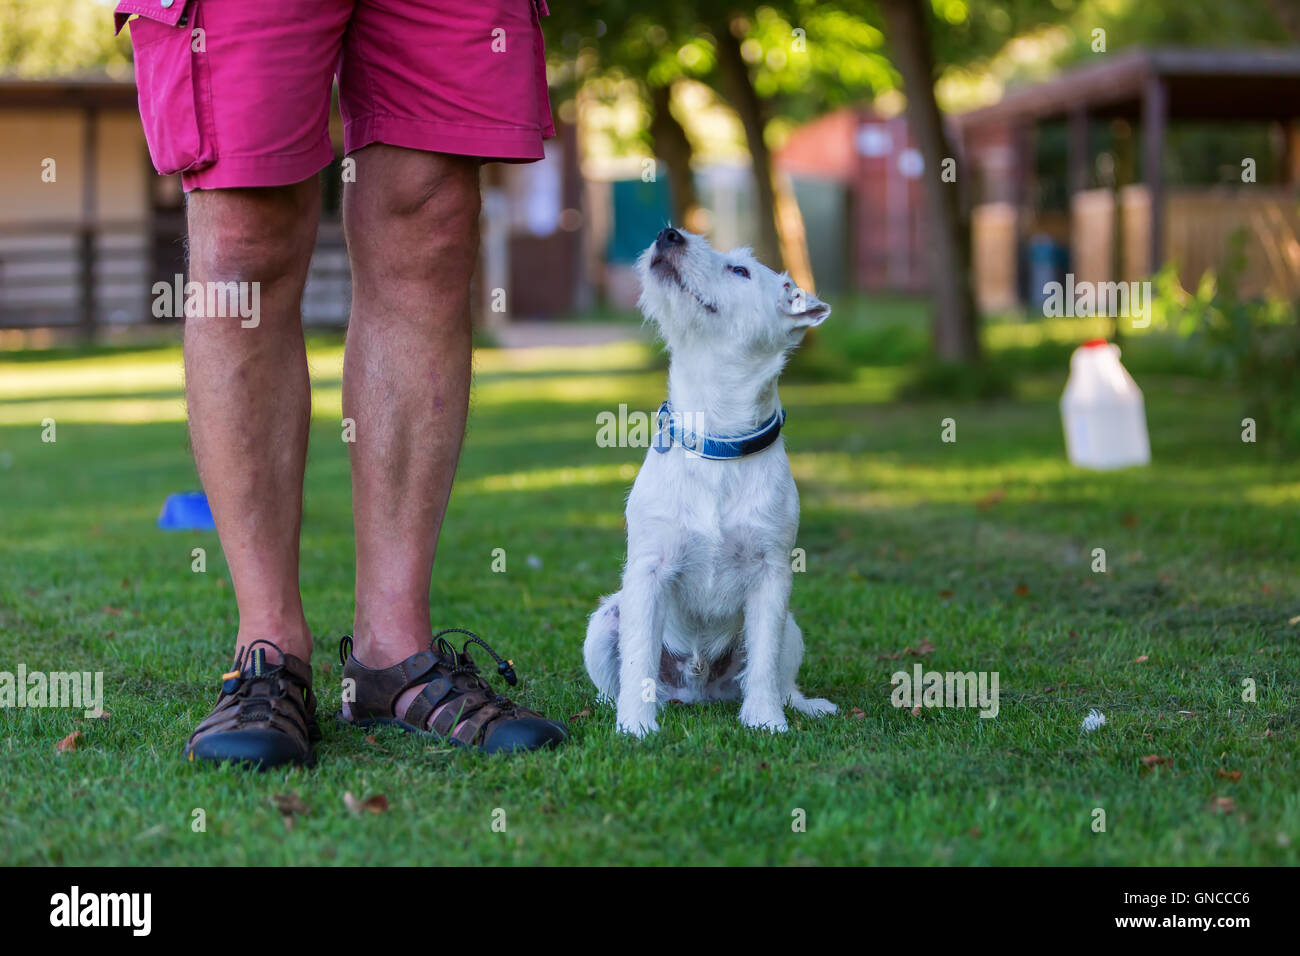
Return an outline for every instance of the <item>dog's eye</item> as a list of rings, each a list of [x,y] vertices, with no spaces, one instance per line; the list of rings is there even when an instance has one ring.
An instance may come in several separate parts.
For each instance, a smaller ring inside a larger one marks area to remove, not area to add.
[[[750,278],[750,274],[747,268],[743,266],[733,265],[728,266],[729,271],[741,277],[746,279]]]

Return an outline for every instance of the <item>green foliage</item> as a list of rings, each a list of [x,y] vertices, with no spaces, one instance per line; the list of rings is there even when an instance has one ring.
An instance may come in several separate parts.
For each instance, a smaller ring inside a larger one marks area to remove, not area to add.
[[[130,61],[130,46],[125,30],[121,37],[114,37],[112,5],[94,0],[62,0],[54,4],[47,0],[0,0],[0,71],[25,77],[68,75],[99,69],[113,74],[125,71]]]
[[[1300,450],[1300,315],[1294,302],[1242,299],[1237,293],[1237,282],[1245,267],[1244,233],[1238,230],[1229,241],[1228,253],[1218,277],[1208,273],[1193,293],[1185,295],[1168,273],[1161,276],[1159,286],[1161,299],[1176,301],[1179,313],[1179,332],[1205,345],[1214,369],[1239,389],[1243,396],[1242,416],[1255,419],[1258,441],[1275,454],[1293,454]]]
[[[987,360],[971,363],[951,363],[928,359],[919,365],[901,386],[898,393],[900,398],[911,401],[941,398],[962,401],[987,401],[1013,397],[1015,392],[1013,372],[1003,364]]]

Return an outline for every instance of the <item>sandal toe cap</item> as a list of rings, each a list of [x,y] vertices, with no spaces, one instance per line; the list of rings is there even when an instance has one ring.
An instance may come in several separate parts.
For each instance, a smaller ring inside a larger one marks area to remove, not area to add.
[[[304,753],[302,746],[288,734],[269,728],[250,728],[212,732],[202,735],[187,747],[189,759],[217,762],[230,762],[254,764],[263,770],[289,764],[310,764],[310,752]]]
[[[501,721],[482,744],[482,749],[489,753],[504,751],[533,750],[557,746],[568,738],[569,732],[562,723],[542,717],[519,717],[514,719]]]

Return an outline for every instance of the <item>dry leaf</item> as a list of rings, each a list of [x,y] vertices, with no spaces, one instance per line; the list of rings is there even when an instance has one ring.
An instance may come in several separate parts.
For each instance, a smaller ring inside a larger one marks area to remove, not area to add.
[[[297,793],[292,793],[272,795],[271,800],[276,809],[283,815],[304,815],[310,812],[309,808]]]
[[[998,488],[991,491],[982,497],[977,502],[977,506],[982,510],[987,510],[994,506],[1005,498],[1005,489]]]
[[[590,707],[584,707],[580,712],[571,716],[569,720],[574,721],[590,717],[592,714]]]
[[[101,608],[101,613],[105,613],[114,616],[121,616],[123,612],[119,609],[106,605]]]
[[[82,733],[75,730],[68,735],[56,744],[56,752],[68,752],[77,750],[79,742],[82,740]]]
[[[1207,808],[1213,812],[1228,814],[1234,813],[1236,809],[1234,799],[1230,797],[1216,797],[1211,802]]]
[[[1169,759],[1163,756],[1153,754],[1141,757],[1141,762],[1147,766],[1152,766],[1163,765],[1169,763]]]
[[[1123,525],[1131,528],[1136,527],[1138,523],[1138,519],[1136,515],[1132,513],[1127,513],[1123,516],[1122,521]]]
[[[942,589],[938,592],[938,596],[942,599],[950,599],[953,597],[954,593],[951,589]]]
[[[1025,597],[1031,592],[1027,585],[1021,584],[1014,589],[1014,594],[1019,597]]]
[[[1137,663],[1143,663],[1149,660],[1149,656],[1144,654],[1137,657],[1134,662]]]
[[[363,739],[366,744],[373,745],[377,745],[377,738],[373,735],[366,735]]]
[[[386,811],[389,806],[387,798],[381,794],[372,796],[363,801],[356,798],[349,790],[344,796],[344,802],[348,809],[354,813],[360,813],[364,810],[376,814]]]
[[[860,720],[865,719],[866,713],[861,707],[853,706],[850,710],[850,715],[854,718]]]
[[[922,709],[920,705],[917,705],[912,708],[911,713],[912,716],[917,717],[921,716]]]
[[[1217,772],[1218,777],[1235,782],[1242,778],[1242,772],[1238,770],[1230,771],[1220,768]]]

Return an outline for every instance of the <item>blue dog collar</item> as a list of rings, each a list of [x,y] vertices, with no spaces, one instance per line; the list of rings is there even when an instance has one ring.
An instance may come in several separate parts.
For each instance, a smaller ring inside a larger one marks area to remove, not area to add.
[[[681,414],[674,411],[669,401],[665,400],[659,409],[656,418],[657,434],[654,443],[656,451],[663,453],[668,451],[675,441],[685,449],[707,460],[735,460],[765,449],[775,442],[780,433],[786,418],[785,410],[779,406],[770,418],[750,434],[739,436],[712,436],[685,430]]]

